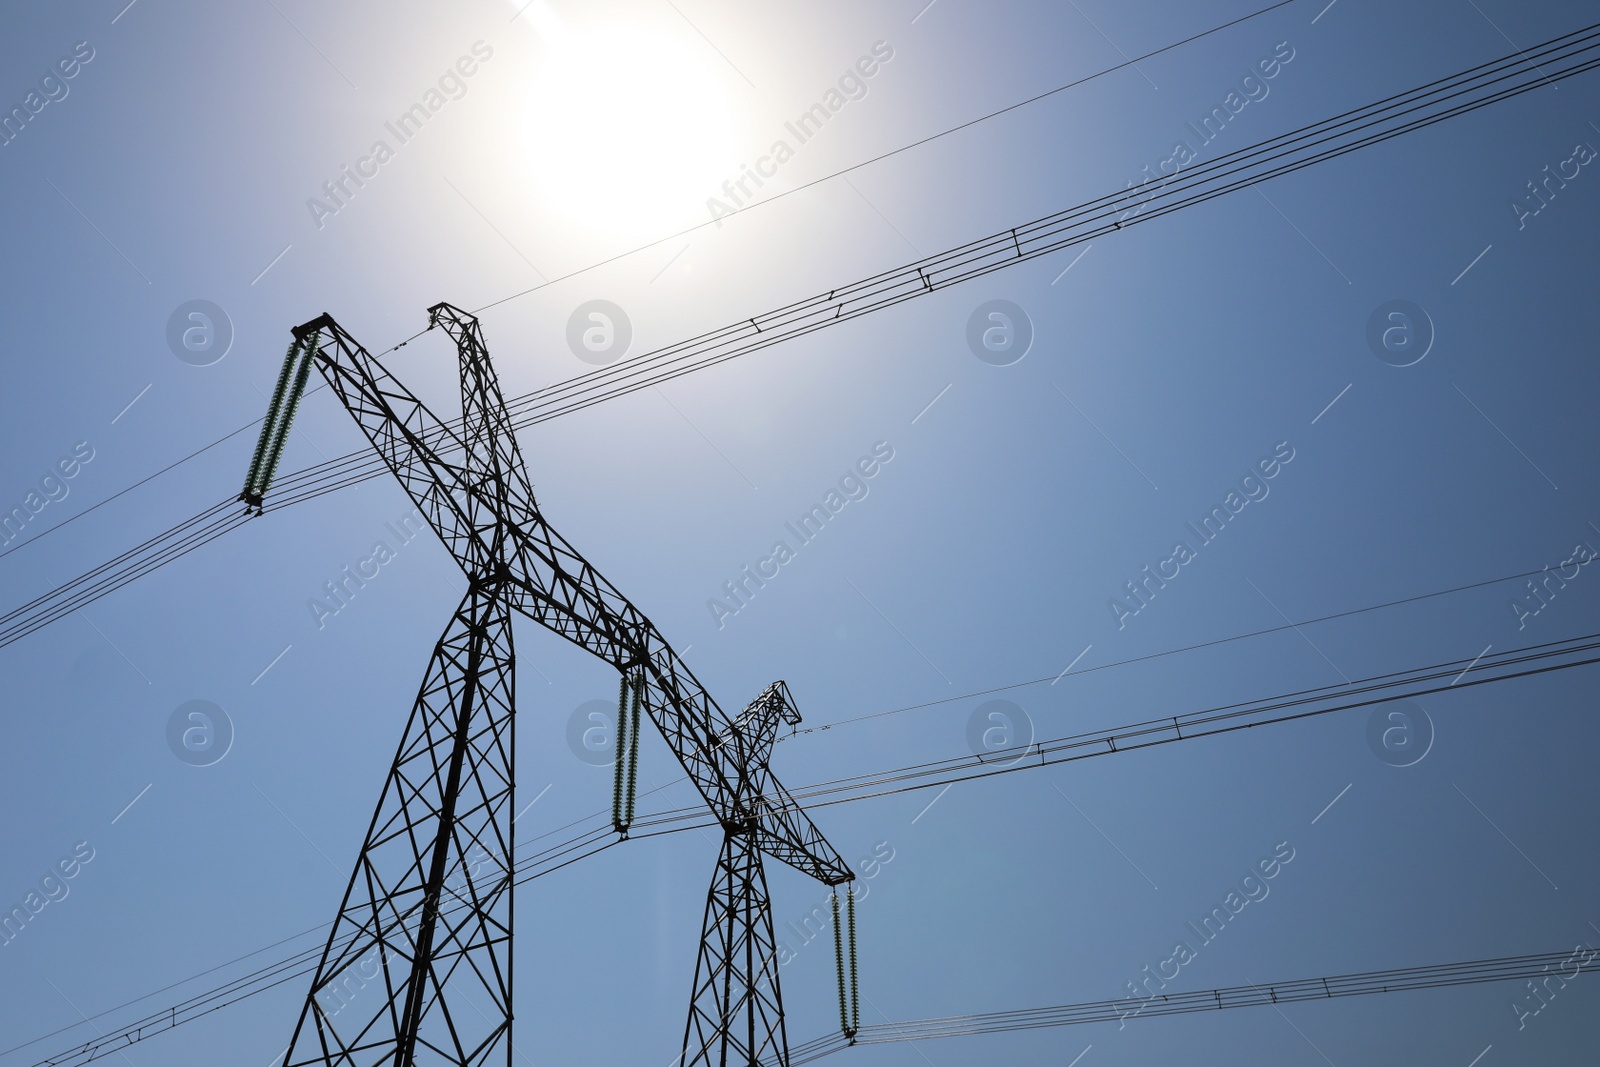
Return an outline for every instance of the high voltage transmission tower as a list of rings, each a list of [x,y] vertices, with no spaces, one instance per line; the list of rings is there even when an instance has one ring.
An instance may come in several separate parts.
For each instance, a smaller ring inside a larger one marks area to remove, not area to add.
[[[785,683],[770,685],[735,719],[719,708],[649,620],[548,524],[538,508],[476,318],[444,302],[430,309],[429,328],[442,327],[458,347],[463,413],[458,428],[438,418],[326,313],[296,329],[240,498],[260,509],[311,368],[316,367],[460,565],[470,584],[434,651],[292,1038],[284,1065],[483,1065],[511,1059],[515,685],[511,614],[521,613],[615,666],[624,678],[619,721],[616,828],[625,834],[632,811],[632,769],[622,797],[623,722],[631,689],[634,712],[631,752],[637,751],[638,708],[656,724],[722,827],[723,840],[707,902],[681,1064],[789,1063],[764,857],[776,858],[832,887],[853,880],[852,872],[767,765],[779,724],[800,721]],[[343,999],[349,980],[386,995]]]
[[[639,708],[647,709],[721,825],[724,839],[708,901],[681,1063],[788,1061],[762,857],[771,855],[835,887],[853,875],[767,768],[776,723],[796,715],[785,688],[776,682],[734,720],[719,709],[648,621],[545,523],[537,510],[512,430],[539,421],[882,309],[1426,127],[1600,67],[1599,23],[1213,159],[1142,187],[1131,187],[673,345],[505,405],[474,317],[445,303],[430,309],[430,327],[444,325],[460,354],[463,417],[459,425],[442,423],[326,314],[296,330],[241,497],[259,513],[314,363],[466,572],[470,586],[432,658],[292,1041],[286,1064],[486,1064],[503,1048],[510,1059],[514,672],[510,615],[519,611],[615,665],[624,677],[619,733],[631,690],[635,714],[626,755],[619,736],[614,828],[625,835],[631,821]],[[0,645],[11,642],[248,521],[225,501],[0,618]],[[357,456],[345,456],[288,480],[283,506],[371,476]],[[359,987],[383,973],[388,998],[351,1022],[348,1004],[324,1005],[356,968]],[[841,1028],[848,1040],[859,1025],[853,994],[846,1013],[841,972]],[[1594,662],[1582,660],[1471,681],[1498,681]],[[1174,740],[1203,736],[1173,718]],[[1167,731],[1166,720],[1133,728],[1142,736]],[[1064,748],[1099,744],[1063,738]]]

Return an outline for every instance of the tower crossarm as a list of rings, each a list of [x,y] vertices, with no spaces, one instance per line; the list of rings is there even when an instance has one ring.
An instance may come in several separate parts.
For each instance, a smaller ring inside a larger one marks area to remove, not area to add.
[[[740,809],[749,813],[758,847],[773,858],[805,870],[805,857],[817,855],[830,847],[796,800],[770,770],[770,756],[780,725],[795,726],[802,720],[784,680],[773,682],[746,707],[737,724],[742,743],[746,772],[741,781]],[[828,885],[838,885],[854,877],[847,867],[816,875]]]

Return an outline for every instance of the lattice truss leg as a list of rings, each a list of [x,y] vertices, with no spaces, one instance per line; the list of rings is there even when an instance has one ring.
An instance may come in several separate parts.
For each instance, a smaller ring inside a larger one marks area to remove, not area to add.
[[[321,1064],[349,1067],[509,1064],[511,1055],[511,965],[514,675],[511,621],[503,589],[474,584],[437,644],[285,1060],[286,1067]]]
[[[750,834],[731,831],[726,833],[707,902],[682,1059],[683,1067],[701,1064],[729,1067],[766,1063],[787,1067],[789,1060],[779,984],[777,949],[761,852]]]

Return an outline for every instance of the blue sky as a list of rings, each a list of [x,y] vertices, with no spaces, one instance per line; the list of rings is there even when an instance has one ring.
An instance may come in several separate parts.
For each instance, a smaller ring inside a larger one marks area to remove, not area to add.
[[[655,622],[725,708],[787,679],[809,727],[940,701],[781,742],[773,767],[792,786],[967,753],[970,721],[999,685],[1066,675],[1004,694],[1046,739],[1595,632],[1600,608],[1587,565],[1532,615],[1521,583],[1502,584],[1116,668],[1119,661],[1564,563],[1582,542],[1600,549],[1591,296],[1600,176],[1575,149],[1600,149],[1600,92],[1589,74],[1268,183],[521,431],[520,442],[546,516]],[[1253,3],[682,3],[384,5],[97,3],[12,12],[0,50],[0,108],[53,95],[0,150],[7,226],[0,508],[38,508],[0,561],[7,611],[237,491],[253,444],[244,433],[90,513],[86,509],[264,413],[290,328],[326,310],[375,353],[421,330],[435,301],[477,309],[508,395],[588,371],[567,340],[573,312],[598,299],[624,309],[636,355],[1125,187],[1235,90],[1252,96],[1199,158],[1265,139],[1583,26],[1583,4],[1463,0],[1301,2],[836,178],[836,172],[1256,10]],[[848,860],[885,853],[861,912],[863,1023],[1117,997],[1282,842],[1294,857],[1171,985],[1186,990],[1599,945],[1591,668],[1419,698],[1434,735],[1422,760],[1397,768],[1370,747],[1367,709],[955,786],[821,808],[814,818]],[[0,902],[10,908],[85,842],[66,889],[0,950],[0,1047],[74,1028],[0,1057],[0,1067],[32,1062],[316,941],[312,934],[86,1024],[82,1020],[332,920],[428,655],[464,584],[437,538],[394,535],[411,504],[388,476],[270,514],[1,650],[7,743],[0,747]],[[669,1062],[679,1047],[714,840],[689,833],[630,843],[518,889],[517,1045],[525,1063]],[[862,1063],[1350,1063],[1580,1063],[1600,1035],[1587,976],[1519,1025],[1508,984],[851,1050]],[[572,715],[617,690],[610,668],[519,622],[519,791],[523,840],[605,809],[611,777],[568,747]],[[300,978],[126,1050],[132,1064],[269,1063],[282,1051],[306,988]],[[731,617],[710,604],[875,448],[893,452],[820,534]],[[793,1042],[834,1027],[832,948],[817,940],[781,969]],[[308,397],[282,464],[287,473],[364,446],[327,391]],[[196,767],[169,748],[168,720],[195,699],[221,707],[234,736],[223,759]],[[1021,307],[1033,334],[1024,358],[996,367],[968,347],[969,320],[996,299]],[[443,413],[456,411],[454,354],[433,334],[385,362]],[[1396,300],[1425,311],[1433,343],[1413,364],[1369,345],[1369,322]],[[233,338],[224,354],[175,351],[168,323],[196,299],[221,308]],[[640,755],[643,811],[693,802],[669,750],[651,734]],[[709,226],[714,197],[787,140],[760,194],[783,198]],[[395,557],[335,614],[309,603],[383,541]],[[1183,538],[1197,551],[1137,614],[1111,606]],[[780,932],[823,900],[822,887],[770,870]],[[1210,544],[1186,531],[1237,489],[1253,496]],[[786,127],[837,88],[848,96],[804,144]],[[1527,185],[1578,168],[1534,213]],[[431,117],[403,140],[389,128],[421,102]]]

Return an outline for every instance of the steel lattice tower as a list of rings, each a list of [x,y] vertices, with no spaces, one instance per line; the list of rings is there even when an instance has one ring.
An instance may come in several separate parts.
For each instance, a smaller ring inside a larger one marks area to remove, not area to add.
[[[464,415],[458,428],[441,420],[326,314],[296,329],[242,497],[258,508],[270,482],[310,368],[314,364],[460,565],[470,586],[436,647],[285,1058],[286,1067],[322,1064],[358,1067],[510,1063],[512,1052],[512,920],[515,697],[511,613],[520,612],[601,658],[632,679],[642,705],[721,824],[725,836],[708,900],[681,1063],[719,1065],[789,1062],[763,858],[769,855],[831,886],[851,880],[852,871],[769,770],[768,761],[779,723],[799,721],[785,684],[773,683],[734,720],[715,703],[652,624],[544,520],[535,499],[476,318],[445,303],[430,308],[429,328],[442,327],[457,344]]]

